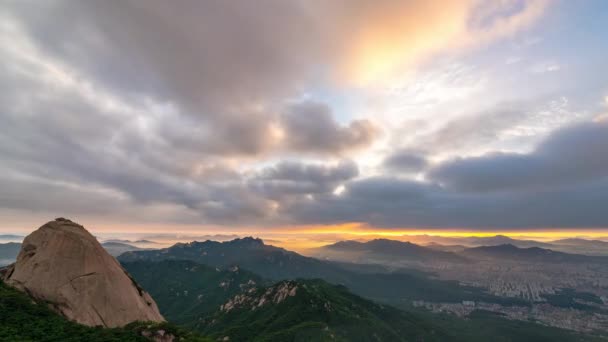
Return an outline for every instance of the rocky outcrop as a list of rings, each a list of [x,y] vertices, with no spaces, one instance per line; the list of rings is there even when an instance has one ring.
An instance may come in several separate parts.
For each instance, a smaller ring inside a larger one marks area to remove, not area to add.
[[[262,292],[256,293],[256,288],[251,288],[245,293],[236,295],[227,302],[219,307],[221,312],[228,312],[234,309],[239,308],[248,307],[253,309],[261,307],[267,304],[279,304],[289,297],[293,297],[296,295],[298,288],[297,282],[293,281],[283,281],[275,285],[266,289]]]
[[[15,263],[2,271],[3,280],[8,284],[28,294],[35,299],[48,302],[54,310],[71,320],[90,326],[119,327],[134,321],[164,321],[154,301],[124,270],[114,257],[110,256],[93,236],[82,226],[67,219],[59,218],[44,225],[25,238],[20,252]]]

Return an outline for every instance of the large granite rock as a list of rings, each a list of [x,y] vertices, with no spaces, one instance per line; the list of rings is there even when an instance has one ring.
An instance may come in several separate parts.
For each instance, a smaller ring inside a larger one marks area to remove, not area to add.
[[[44,225],[25,238],[20,252],[15,263],[2,271],[4,280],[8,284],[27,293],[35,299],[46,301],[58,312],[67,318],[82,324],[93,326],[116,327],[125,325],[133,321],[163,321],[156,304],[149,294],[142,290],[114,258],[108,254],[96,239],[82,226],[66,219],[59,218]]]

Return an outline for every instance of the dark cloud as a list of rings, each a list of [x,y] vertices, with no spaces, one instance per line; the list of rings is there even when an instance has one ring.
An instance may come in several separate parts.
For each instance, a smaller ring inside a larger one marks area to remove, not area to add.
[[[428,166],[428,162],[424,155],[419,152],[406,149],[398,150],[389,155],[383,162],[384,167],[390,171],[399,172],[410,173],[414,173],[419,172],[423,170]]]
[[[606,179],[574,186],[567,186],[539,191],[483,193],[462,193],[451,191],[429,183],[422,183],[390,178],[369,178],[352,182],[347,186],[347,190],[340,196],[329,195],[318,198],[314,201],[302,201],[287,208],[285,214],[295,222],[314,224],[333,224],[347,222],[364,222],[372,226],[394,228],[410,227],[423,228],[497,229],[564,228],[596,227],[600,228],[608,226],[608,218],[605,212],[604,204],[608,199],[608,183]]]
[[[358,167],[353,161],[343,161],[334,166],[319,164],[306,164],[298,162],[282,162],[274,166],[268,167],[262,170],[248,181],[248,186],[254,191],[261,194],[265,197],[283,201],[287,201],[291,197],[299,195],[313,195],[324,194],[332,192],[338,185],[351,179],[358,175]]]
[[[373,125],[369,120],[356,120],[352,122],[347,126],[342,126],[334,120],[329,107],[325,104],[313,102],[303,102],[292,106],[288,112],[283,115],[281,119],[285,132],[286,145],[291,149],[296,151],[316,153],[331,153],[338,154],[368,146],[378,134],[378,128]]]
[[[574,125],[554,132],[530,154],[492,154],[480,157],[454,160],[438,165],[427,174],[427,183],[398,178],[376,177],[354,180],[347,183],[346,190],[338,196],[332,195],[320,196],[314,201],[302,201],[289,207],[286,212],[294,221],[313,223],[365,222],[371,225],[389,227],[466,228],[482,229],[487,228],[517,229],[561,227],[608,227],[608,215],[603,207],[608,198],[608,125],[605,121]]]
[[[493,154],[472,158],[457,159],[441,164],[429,172],[430,178],[441,183],[450,188],[467,191],[511,191],[520,189],[530,191],[540,188],[555,187],[608,177],[608,123],[585,123],[566,128],[553,133],[530,154],[515,154],[511,153]]]

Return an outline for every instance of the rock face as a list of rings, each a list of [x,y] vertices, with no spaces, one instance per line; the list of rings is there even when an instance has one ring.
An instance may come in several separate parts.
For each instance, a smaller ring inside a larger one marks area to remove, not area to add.
[[[96,239],[82,226],[66,219],[59,218],[44,225],[25,238],[20,252],[14,264],[3,270],[5,283],[25,292],[37,299],[49,302],[54,309],[67,318],[82,324],[93,326],[116,327],[123,326],[133,321],[164,321],[153,299],[137,285],[116,260],[108,254]]]

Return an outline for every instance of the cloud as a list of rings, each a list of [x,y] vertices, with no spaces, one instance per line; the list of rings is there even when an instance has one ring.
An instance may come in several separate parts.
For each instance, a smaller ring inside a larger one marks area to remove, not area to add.
[[[570,126],[553,133],[540,144],[533,153],[525,154],[503,153],[495,153],[473,158],[461,158],[443,163],[431,170],[428,175],[430,179],[441,183],[450,188],[463,191],[499,191],[530,190],[534,189],[556,187],[608,177],[608,155],[604,152],[608,150],[608,124],[604,122],[597,123],[586,123]]]
[[[395,151],[384,160],[383,164],[388,170],[393,171],[409,173],[414,173],[419,172],[423,170],[428,166],[428,162],[426,158],[421,153],[414,151],[406,149]]]
[[[351,161],[342,161],[334,166],[321,164],[306,164],[299,162],[292,162],[284,161],[273,166],[267,167],[261,170],[248,180],[248,187],[254,191],[261,194],[265,197],[281,201],[286,201],[292,196],[326,194],[331,192],[340,184],[358,176],[359,172],[356,164]]]
[[[152,1],[93,2],[57,1],[43,4],[27,1],[11,2],[1,9],[0,50],[5,67],[0,70],[0,155],[1,179],[0,207],[26,211],[63,212],[85,215],[152,218],[161,221],[259,226],[271,226],[286,223],[334,223],[358,221],[385,226],[503,226],[607,224],[595,201],[605,201],[606,185],[598,170],[606,168],[599,149],[595,160],[577,156],[558,162],[555,151],[575,152],[605,145],[595,128],[576,128],[571,138],[551,138],[530,155],[493,155],[477,161],[466,159],[439,165],[425,183],[386,176],[371,177],[360,174],[358,164],[345,159],[371,146],[380,133],[373,120],[336,118],[330,101],[301,100],[312,88],[370,86],[402,76],[428,57],[444,52],[462,51],[507,36],[532,24],[543,12],[545,1],[508,1],[482,5],[476,1],[320,1],[206,2],[186,1],[175,3]],[[387,169],[400,172],[423,172],[430,166],[422,154],[486,144],[527,115],[506,105],[492,114],[448,122],[431,135],[415,136],[416,152],[397,150],[383,162]],[[537,193],[522,191],[503,193],[501,186],[522,189],[529,184],[544,184]],[[538,173],[556,164],[564,173],[539,180]],[[491,172],[496,179],[484,185],[484,174]],[[597,136],[598,143],[573,142]],[[584,215],[563,216],[576,210]],[[480,177],[468,179],[467,172]],[[569,151],[570,142],[578,148]],[[537,213],[531,210],[541,202]]]
[[[294,222],[309,224],[335,224],[349,222],[361,222],[373,227],[421,229],[542,229],[559,227],[564,228],[602,228],[608,226],[608,221],[603,204],[608,198],[608,183],[606,179],[585,183],[545,189],[538,191],[475,193],[464,193],[446,189],[431,183],[423,183],[393,178],[379,177],[357,180],[349,183],[341,196],[324,196],[312,201],[302,201],[285,208],[284,214]]]
[[[424,182],[394,177],[380,176],[359,178],[346,182],[344,191],[338,196],[326,195],[317,197],[313,200],[295,202],[285,209],[283,214],[295,222],[302,222],[310,224],[333,224],[349,222],[361,222],[371,226],[393,228],[414,228],[520,229],[562,227],[572,228],[585,227],[608,227],[608,217],[602,205],[608,198],[608,128],[604,122],[589,122],[569,126],[554,132],[538,145],[535,150],[527,154],[495,153],[473,158],[462,158],[444,162],[427,171]]]
[[[418,65],[426,58],[431,57],[441,52],[474,48],[500,38],[507,37],[531,25],[543,14],[548,2],[544,0],[534,1],[514,1],[488,2],[463,0],[459,1],[398,1],[370,2],[364,0],[339,2],[334,8],[336,12],[341,11],[337,23],[343,27],[341,33],[351,37],[341,50],[345,51],[341,67],[343,77],[356,84],[381,83]]]
[[[343,126],[337,123],[333,118],[329,107],[325,104],[313,102],[303,102],[294,105],[282,116],[281,120],[284,131],[283,135],[288,149],[301,152],[342,154],[346,152],[366,147],[371,144],[374,139],[378,134],[378,128],[368,120],[354,120],[347,126]]]

